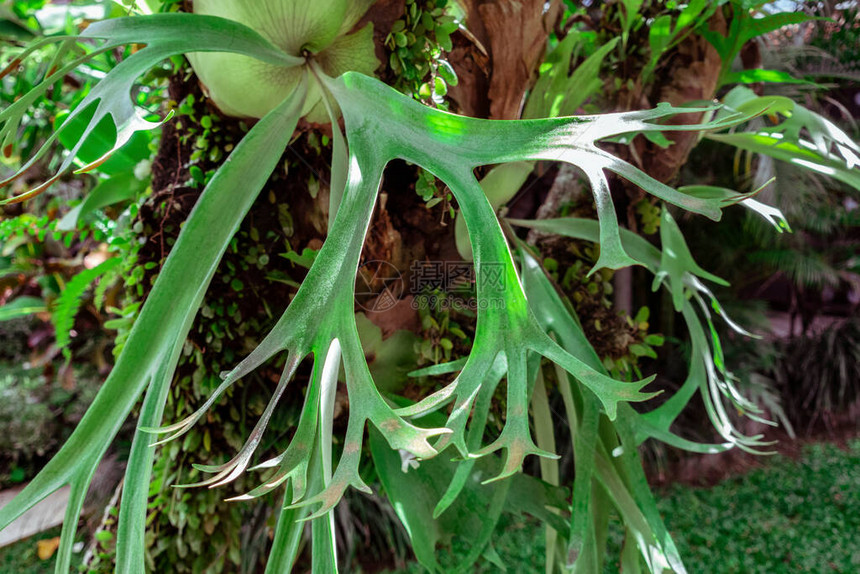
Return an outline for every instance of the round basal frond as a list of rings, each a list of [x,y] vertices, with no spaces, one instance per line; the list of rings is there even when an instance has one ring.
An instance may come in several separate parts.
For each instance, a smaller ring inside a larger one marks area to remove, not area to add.
[[[258,0],[251,2],[244,0],[198,0],[194,2],[194,14],[216,16],[234,20],[255,30],[287,54],[318,63],[326,74],[334,77],[350,70],[372,75],[379,64],[376,58],[371,24],[349,35],[344,35],[361,14],[368,3],[339,0]],[[251,57],[232,53],[189,53],[188,58],[211,100],[226,114],[237,117],[260,118],[273,108],[295,89],[302,78],[301,69],[270,64]],[[321,87],[313,80],[303,113],[312,123],[325,121],[324,110],[320,107]]]

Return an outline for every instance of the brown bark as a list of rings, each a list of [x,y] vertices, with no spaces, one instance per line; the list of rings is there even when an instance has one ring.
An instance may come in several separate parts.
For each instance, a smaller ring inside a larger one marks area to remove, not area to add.
[[[708,102],[714,99],[721,68],[721,60],[715,49],[701,36],[691,34],[670,53],[662,57],[665,64],[659,65],[654,74],[654,83],[649,86],[642,86],[637,76],[637,84],[629,91],[622,88],[616,95],[617,108],[625,111],[651,108],[661,101],[676,105],[698,100]],[[619,157],[634,164],[660,182],[672,184],[698,141],[698,132],[665,132],[664,134],[673,144],[664,149],[641,136],[636,139],[632,146],[613,146],[613,153]],[[621,192],[614,194],[617,205],[623,206],[627,201],[627,223],[632,229],[636,229],[636,219],[632,207],[647,195],[639,187],[624,181],[616,180]],[[663,123],[675,125],[700,123],[703,117],[701,113],[676,115],[666,119]],[[726,22],[722,12],[717,11],[710,22],[710,27],[715,30],[725,32]],[[620,207],[619,211],[623,213],[625,208]]]
[[[543,55],[548,37],[561,14],[561,4],[556,0],[549,3],[548,9],[544,10],[545,0],[467,0],[462,3],[467,14],[466,25],[473,36],[472,46],[459,46],[451,55],[451,61],[459,75],[462,74],[460,86],[451,91],[452,98],[458,103],[461,112],[466,115],[496,119],[515,119],[519,117],[525,94],[531,84],[535,70]]]
[[[665,102],[676,105],[698,100],[709,101],[714,98],[721,67],[721,60],[715,49],[702,37],[692,35],[678,46],[676,53],[672,56],[668,70],[658,75],[668,81],[657,87],[654,103]],[[666,135],[674,144],[665,150],[654,144],[649,144],[641,155],[646,173],[665,184],[675,179],[681,166],[686,162],[690,152],[697,142],[699,136],[697,132],[674,132]],[[666,124],[677,125],[701,122],[702,114],[680,114],[667,119]]]

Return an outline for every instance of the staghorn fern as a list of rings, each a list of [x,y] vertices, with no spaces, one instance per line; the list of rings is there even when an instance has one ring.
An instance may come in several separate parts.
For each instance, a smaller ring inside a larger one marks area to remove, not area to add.
[[[117,531],[117,572],[143,572],[143,544],[154,432],[174,439],[187,431],[228,387],[276,354],[287,353],[286,366],[271,400],[238,455],[223,465],[199,468],[214,475],[198,485],[214,487],[233,480],[249,467],[273,412],[301,362],[310,357],[314,365],[297,429],[285,452],[253,468],[270,470],[249,498],[286,486],[284,504],[276,530],[267,571],[288,572],[297,554],[304,520],[312,520],[314,571],[337,570],[331,511],[348,487],[368,489],[358,472],[366,426],[379,431],[386,446],[418,461],[432,459],[449,446],[463,456],[433,513],[433,520],[472,489],[473,470],[483,463],[496,485],[488,514],[480,517],[482,534],[468,560],[480,557],[525,456],[555,457],[535,442],[530,429],[529,406],[543,357],[554,365],[574,437],[576,473],[569,525],[550,522],[565,540],[567,564],[579,572],[600,571],[601,508],[609,500],[621,511],[629,540],[621,560],[627,569],[644,562],[650,570],[684,572],[682,561],[655,507],[636,449],[649,436],[697,452],[715,452],[736,445],[753,451],[762,447],[761,437],[744,437],[731,426],[724,403],[757,412],[733,387],[710,317],[721,309],[702,280],[719,280],[696,266],[668,210],[663,210],[663,252],[619,229],[605,171],[617,174],[664,201],[717,220],[725,206],[741,201],[773,219],[782,215],[732,192],[684,193],[660,183],[596,146],[599,141],[628,133],[726,129],[766,112],[773,100],[745,101],[740,112],[730,110],[699,126],[661,125],[658,121],[679,112],[713,112],[713,106],[680,109],[665,105],[649,111],[540,120],[496,121],[469,119],[427,108],[362,73],[348,72],[332,79],[312,52],[288,53],[248,27],[215,16],[164,14],[94,23],[78,37],[52,38],[33,45],[21,57],[52,42],[85,50],[22,99],[0,112],[0,139],[13,144],[17,126],[34,102],[65,74],[100,53],[127,44],[146,44],[113,69],[69,116],[92,110],[92,117],[78,144],[47,183],[7,201],[21,201],[44,191],[66,171],[93,127],[108,116],[117,128],[116,150],[136,131],[161,125],[144,119],[128,98],[137,76],[174,54],[228,51],[289,73],[293,88],[256,123],[207,185],[164,265],[108,380],[66,445],[20,495],[0,511],[0,529],[63,483],[72,485],[56,572],[68,570],[76,519],[97,464],[133,406],[145,394],[126,474]],[[354,313],[354,278],[386,164],[397,157],[417,164],[448,184],[458,203],[474,256],[479,300],[502,303],[479,309],[474,345],[467,360],[437,367],[427,374],[459,372],[453,382],[417,403],[399,406],[381,395],[374,384],[358,336]],[[666,285],[690,329],[694,350],[687,383],[662,407],[640,415],[628,405],[654,396],[642,390],[652,379],[627,383],[610,379],[580,328],[525,247],[511,248],[494,210],[474,176],[477,166],[535,160],[567,161],[583,169],[592,186],[600,220],[561,225],[554,231],[600,242],[600,257],[594,270],[640,264],[656,273],[655,287]],[[185,420],[159,428],[169,384],[190,325],[230,239],[277,164],[300,118],[320,101],[332,121],[343,115],[345,134],[334,128],[330,232],[303,284],[277,324],[254,351],[236,367],[200,409]],[[701,446],[670,433],[668,427],[698,389],[725,443]],[[332,399],[341,364],[351,405],[342,456],[332,469]],[[504,428],[495,443],[481,444],[494,389],[506,378],[507,408]],[[415,527],[422,510],[400,506],[399,518]],[[55,136],[13,176],[0,184],[7,184],[46,154]],[[420,544],[421,529],[413,528],[413,544]],[[439,567],[424,553],[425,566]],[[439,409],[453,402],[446,416]]]

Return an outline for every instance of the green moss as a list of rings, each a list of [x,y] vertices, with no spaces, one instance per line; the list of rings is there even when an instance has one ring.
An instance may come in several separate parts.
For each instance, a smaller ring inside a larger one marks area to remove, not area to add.
[[[395,75],[392,84],[395,88],[427,104],[447,109],[447,103],[444,99],[449,85],[456,86],[458,82],[457,77],[452,67],[443,57],[443,53],[452,50],[451,34],[458,29],[458,24],[453,16],[446,14],[447,0],[405,0],[403,17],[396,21],[385,40],[385,45],[389,52],[389,66]]]

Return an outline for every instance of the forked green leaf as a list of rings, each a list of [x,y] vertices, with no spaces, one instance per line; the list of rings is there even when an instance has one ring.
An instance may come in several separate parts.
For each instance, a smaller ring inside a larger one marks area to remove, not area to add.
[[[43,192],[68,171],[89,138],[108,116],[116,128],[116,140],[103,155],[79,170],[87,171],[105,162],[113,152],[126,144],[135,132],[154,129],[162,124],[146,120],[143,113],[133,105],[130,93],[137,78],[163,60],[176,54],[211,51],[228,51],[250,56],[271,64],[288,67],[300,65],[304,60],[284,53],[252,30],[232,21],[221,18],[178,13],[100,21],[91,25],[79,36],[77,40],[102,40],[98,47],[64,65],[35,88],[0,113],[0,138],[4,148],[15,143],[17,129],[23,117],[49,88],[79,66],[99,54],[121,45],[138,43],[147,45],[123,61],[95,86],[70,114],[64,123],[33,156],[16,173],[0,182],[0,189],[22,175],[51,149],[52,145],[68,126],[74,126],[76,117],[84,113],[93,114],[87,125],[54,176],[35,188],[18,196],[4,200],[0,204],[23,201]],[[37,48],[53,42],[70,41],[66,36],[38,42]]]
[[[150,389],[138,422],[141,427],[159,425],[166,391],[186,335],[211,278],[229,242],[281,155],[297,122],[303,94],[297,93],[255,126],[231,154],[230,159],[207,187],[186,223],[157,280],[114,368],[76,429],[60,451],[14,500],[0,510],[0,530],[51,492],[66,484],[71,484],[72,492],[57,560],[56,573],[68,572],[77,518],[88,486],[98,462],[134,405],[145,390]],[[143,532],[152,456],[149,435],[138,430],[133,444],[125,482],[117,539],[118,572],[138,571],[143,565]]]
[[[706,134],[707,138],[745,150],[769,156],[833,178],[860,190],[860,145],[829,120],[786,98],[778,97],[760,97],[744,86],[737,86],[723,98],[728,109],[743,112],[754,107],[761,107],[763,103],[770,107],[769,113],[784,116],[781,120],[769,126],[747,131]]]
[[[599,432],[602,418],[596,398],[585,389],[573,384],[573,379],[556,366],[556,371],[573,441],[575,472],[571,526],[568,549],[568,565],[574,572],[589,573],[601,570],[605,547],[605,535],[596,517],[606,515],[601,506],[602,500],[595,487],[598,480],[620,512],[633,538],[633,546],[639,549],[644,560],[651,565],[672,565],[674,572],[684,572],[680,558],[656,510],[656,505],[648,489],[629,490],[620,477],[613,458],[617,442],[605,443],[609,434]],[[563,302],[540,266],[524,245],[520,245],[519,253],[526,292],[539,310],[538,321],[556,338],[563,347],[600,371],[605,372],[605,368],[585,336],[571,307]],[[631,424],[639,415],[627,405],[620,405],[616,424]],[[634,466],[626,471],[631,477],[641,473],[641,464],[637,460],[638,472]],[[627,450],[629,456],[636,457],[636,448]]]
[[[687,324],[693,346],[688,377],[680,389],[659,407],[641,416],[628,408],[623,410],[629,415],[643,420],[635,425],[637,441],[641,443],[648,438],[655,438],[682,449],[703,453],[714,453],[735,446],[751,452],[760,453],[759,447],[766,446],[759,436],[747,437],[737,430],[728,415],[722,401],[723,396],[736,406],[755,413],[760,411],[738,392],[730,376],[721,377],[716,355],[719,351],[720,343],[712,324],[709,309],[719,314],[730,327],[746,336],[752,336],[735,323],[725,314],[713,294],[694,272],[701,271],[691,258],[671,256],[667,259],[677,280],[660,282],[672,295],[673,300],[680,299],[682,303],[681,310]],[[725,442],[720,444],[697,444],[669,432],[669,428],[697,390],[699,390],[710,419]],[[562,218],[563,219],[530,221],[508,220],[512,223],[587,241],[598,241],[597,223],[590,219]],[[627,230],[622,230],[622,239],[633,254],[637,253],[642,263],[656,276],[664,272],[662,267],[665,256],[644,238]],[[577,342],[576,329],[568,329],[567,343],[579,353],[588,352],[589,346],[582,335]],[[712,335],[710,345],[701,321],[692,304],[691,298],[697,302],[707,321]],[[548,324],[564,323],[565,319],[559,310],[553,315],[544,310],[543,320]],[[540,291],[545,298],[554,293],[547,283]],[[534,269],[530,276],[541,278]],[[677,249],[677,239],[669,242]],[[598,361],[592,350],[591,361]],[[710,300],[710,306],[705,303],[704,296]],[[551,308],[545,304],[542,309]]]
[[[697,276],[723,286],[729,285],[726,281],[704,270],[695,262],[683,236],[678,226],[668,209],[663,209],[661,213],[660,235],[662,244],[662,254],[659,269],[655,276],[652,288],[655,292],[663,281],[668,282],[675,310],[681,312],[686,295],[684,286],[688,276]]]
[[[576,474],[570,527],[552,512],[542,516],[569,537],[568,565],[588,574],[602,569],[601,545],[606,540],[605,504],[616,505],[644,562],[653,569],[684,570],[654,504],[635,453],[640,429],[682,445],[665,424],[696,387],[705,395],[709,414],[728,441],[751,450],[761,444],[758,437],[741,437],[730,424],[723,401],[748,406],[731,384],[703,295],[714,298],[698,278],[720,281],[697,266],[667,209],[663,209],[663,252],[619,227],[606,175],[613,172],[662,200],[717,220],[727,203],[720,194],[683,193],[657,181],[597,146],[602,140],[627,134],[726,129],[766,112],[771,102],[755,102],[700,125],[663,125],[659,121],[677,113],[710,112],[714,107],[679,108],[663,105],[654,110],[594,116],[505,122],[471,119],[431,109],[361,73],[325,76],[369,41],[368,27],[345,37],[345,21],[355,22],[367,2],[351,7],[339,0],[309,8],[284,0],[310,20],[294,19],[311,53],[333,48],[330,63],[307,64],[292,45],[279,47],[241,24],[211,16],[171,13],[92,24],[80,37],[50,41],[102,40],[100,44],[62,66],[32,92],[0,113],[0,139],[13,140],[24,113],[60,78],[99,53],[128,43],[146,44],[110,72],[71,113],[65,125],[88,121],[57,174],[41,186],[7,201],[19,201],[38,194],[69,169],[91,135],[107,120],[116,126],[116,142],[83,170],[97,166],[138,131],[158,127],[133,106],[129,94],[138,76],[165,58],[179,53],[228,52],[255,59],[290,76],[290,86],[272,102],[274,109],[255,125],[213,177],[184,226],[110,376],[71,439],[20,495],[0,511],[0,529],[63,483],[73,486],[56,571],[67,571],[76,520],[95,466],[137,400],[147,390],[129,460],[118,523],[117,571],[142,572],[147,495],[153,456],[152,433],[167,434],[166,441],[184,434],[229,387],[277,354],[287,354],[286,366],[271,399],[239,453],[224,465],[196,467],[213,475],[197,485],[216,486],[232,481],[249,468],[275,409],[301,362],[311,357],[314,365],[297,429],[285,451],[253,468],[266,471],[262,484],[240,499],[255,497],[284,486],[287,492],[277,528],[269,571],[289,570],[298,550],[302,521],[312,520],[314,569],[333,572],[337,564],[331,512],[349,486],[368,491],[359,471],[366,427],[370,428],[373,456],[384,462],[389,478],[400,471],[401,453],[431,471],[424,477],[434,484],[433,497],[400,514],[416,534],[426,527],[427,543],[420,549],[423,563],[434,565],[432,527],[416,523],[417,516],[445,522],[452,504],[487,510],[473,530],[479,540],[465,562],[494,554],[489,539],[507,499],[525,481],[532,496],[541,490],[519,473],[526,456],[555,457],[533,441],[528,411],[541,358],[554,362],[573,434]],[[661,276],[688,320],[701,367],[671,407],[655,415],[639,415],[627,404],[655,396],[642,390],[652,379],[628,382],[611,379],[570,314],[526,251],[518,247],[520,268],[492,204],[473,174],[479,165],[561,160],[579,167],[590,181],[600,219],[582,226],[570,221],[561,225],[570,236],[586,235],[602,245],[595,269],[642,264]],[[474,256],[479,306],[473,348],[467,360],[424,370],[425,375],[459,371],[454,381],[414,405],[393,405],[379,392],[364,355],[354,313],[354,282],[386,164],[397,158],[419,165],[448,185],[459,206]],[[299,118],[320,95],[331,120],[344,116],[345,138],[336,132],[330,231],[297,294],[264,340],[232,370],[203,406],[187,419],[159,428],[169,383],[194,316],[221,257],[244,216],[279,161]],[[333,381],[342,365],[350,407],[341,456],[333,465],[331,419]],[[507,397],[504,427],[494,443],[482,445],[493,395],[504,377]],[[451,445],[466,461],[456,469],[438,454]],[[327,5],[334,5],[337,25],[318,26]],[[712,331],[710,341],[689,298],[699,303]],[[12,179],[34,164],[57,138],[57,133]],[[492,493],[489,504],[470,504],[476,491]],[[692,22],[701,10],[700,1],[687,13]],[[531,503],[530,513],[546,512],[542,504]],[[428,416],[432,427],[412,422]],[[360,60],[369,67],[371,58],[361,51]],[[435,411],[453,402],[446,414]]]

